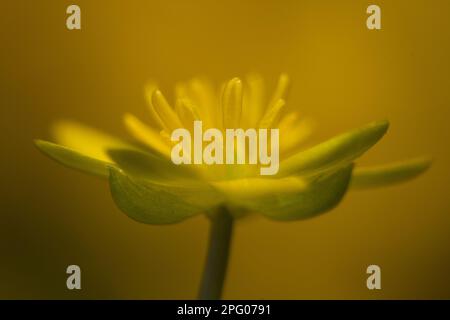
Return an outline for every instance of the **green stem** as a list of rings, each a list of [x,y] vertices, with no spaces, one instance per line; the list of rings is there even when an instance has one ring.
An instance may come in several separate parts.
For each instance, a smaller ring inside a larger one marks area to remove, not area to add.
[[[221,298],[222,291],[226,273],[230,248],[230,243],[233,226],[233,218],[227,208],[221,206],[218,211],[210,215],[211,222],[209,244],[205,267],[204,268],[199,294],[199,299],[206,300],[217,300]]]

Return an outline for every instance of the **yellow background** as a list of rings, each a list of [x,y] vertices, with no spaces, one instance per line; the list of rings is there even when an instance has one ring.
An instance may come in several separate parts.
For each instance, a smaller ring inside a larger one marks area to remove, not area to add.
[[[221,1],[29,1],[19,0],[2,3],[0,23],[1,182],[0,251],[0,298],[195,298],[206,248],[208,222],[201,216],[176,225],[163,227],[138,224],[121,213],[114,205],[106,182],[65,168],[43,156],[31,143],[34,138],[50,139],[48,128],[58,118],[75,119],[119,135],[126,135],[121,119],[124,112],[129,111],[146,118],[143,85],[149,79],[158,79],[164,91],[169,92],[175,82],[199,74],[220,81],[252,71],[260,71],[273,85],[279,72],[287,71],[294,81],[288,105],[315,119],[318,124],[313,143],[373,120],[388,118],[392,126],[382,141],[359,162],[366,164],[377,164],[430,153],[435,161],[430,171],[410,183],[383,189],[348,193],[337,209],[315,219],[289,223],[273,222],[258,217],[237,223],[224,298],[278,299],[329,298],[450,298],[450,204],[448,187],[450,175],[449,127],[450,77],[449,66],[450,2],[446,0],[420,1],[300,1],[233,0]],[[82,291],[67,291],[65,270],[68,264],[79,264],[82,269]],[[82,9],[82,31],[67,31],[65,24],[67,5],[77,3]],[[369,4],[379,4],[382,10],[382,31],[370,31],[365,27],[366,9]],[[366,287],[366,266],[377,263],[382,268],[382,291],[369,291]]]

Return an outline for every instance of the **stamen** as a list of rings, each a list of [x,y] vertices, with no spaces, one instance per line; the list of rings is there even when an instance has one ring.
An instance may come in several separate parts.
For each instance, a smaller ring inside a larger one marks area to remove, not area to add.
[[[284,73],[280,75],[277,85],[272,98],[269,104],[269,108],[270,108],[275,104],[276,104],[278,100],[282,99],[286,100],[286,96],[288,92],[290,81],[289,76]]]
[[[222,112],[223,122],[224,128],[239,128],[241,118],[243,97],[242,92],[242,84],[241,80],[237,78],[234,78],[226,84],[222,97]]]
[[[163,95],[160,90],[155,90],[152,96],[152,102],[156,112],[161,119],[165,126],[168,130],[166,131],[170,132],[175,129],[182,127],[181,121],[180,120],[175,112],[169,104]]]
[[[199,110],[199,114],[204,122],[208,125],[213,125],[214,121],[214,112],[217,102],[214,90],[211,84],[206,80],[198,78],[193,78],[189,83],[189,95],[196,104]]]
[[[201,120],[199,116],[197,111],[197,107],[187,98],[180,98],[182,99],[178,99],[175,106],[175,110],[180,119],[183,123],[185,128],[189,128],[191,129],[195,120]]]
[[[262,117],[264,112],[264,83],[263,79],[260,75],[256,74],[251,74],[247,76],[247,90],[244,90],[244,103],[242,120],[245,121],[244,127],[254,127],[258,124]]]
[[[268,109],[261,120],[259,124],[259,128],[272,128],[276,126],[280,118],[282,109],[285,105],[285,101],[282,99],[280,99]]]
[[[156,83],[151,82],[147,84],[146,84],[144,89],[145,91],[145,95],[148,105],[148,109],[150,113],[151,118],[159,128],[166,129],[167,129],[159,116],[156,112],[153,105],[152,101],[152,97],[153,93],[157,90],[157,86]]]

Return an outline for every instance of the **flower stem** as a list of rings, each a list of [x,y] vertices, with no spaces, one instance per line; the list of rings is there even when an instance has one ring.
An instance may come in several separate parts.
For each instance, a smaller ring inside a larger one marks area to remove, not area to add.
[[[210,215],[211,224],[210,231],[208,252],[202,278],[199,294],[199,299],[206,300],[217,300],[221,298],[222,290],[227,268],[233,224],[233,218],[232,216],[226,207],[220,207],[217,212]]]

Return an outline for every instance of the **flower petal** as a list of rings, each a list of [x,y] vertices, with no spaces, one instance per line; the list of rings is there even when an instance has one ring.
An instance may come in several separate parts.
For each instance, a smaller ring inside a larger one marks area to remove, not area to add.
[[[139,222],[150,224],[169,224],[178,222],[197,214],[205,212],[220,203],[221,199],[219,194],[211,187],[202,183],[178,183],[164,184],[148,180],[132,178],[116,168],[111,167],[109,177],[111,193],[115,202],[120,209],[131,218]]]
[[[332,209],[332,208],[338,204],[346,192],[350,181],[353,163],[332,173],[328,173],[317,178],[309,184],[309,187],[296,193],[291,193],[287,194],[283,192],[265,196],[257,201],[249,201],[244,203],[245,207],[252,211],[258,212],[269,218],[276,220],[294,220],[308,218]]]
[[[428,169],[431,164],[431,158],[427,157],[423,157],[404,161],[381,166],[362,168],[355,168],[351,182],[351,187],[356,189],[361,188],[361,189],[366,188],[378,187],[398,183],[409,180],[419,175]]]
[[[96,129],[74,121],[62,120],[55,123],[52,128],[53,134],[57,143],[61,145],[65,146],[86,156],[106,162],[110,162],[111,160],[106,152],[107,149],[112,148],[116,148],[137,149],[127,142]]]
[[[387,131],[389,124],[387,121],[377,121],[357,129],[340,135],[313,147],[304,151],[298,153],[288,158],[280,163],[280,168],[279,175],[298,174],[308,175],[313,174],[327,170],[333,167],[348,164],[360,156],[374,145]]]
[[[124,114],[124,122],[127,129],[134,138],[154,150],[169,158],[170,156],[170,147],[165,141],[159,132],[150,127],[145,124],[132,114]]]
[[[68,167],[106,178],[108,174],[107,166],[112,164],[109,162],[101,160],[85,155],[74,150],[70,148],[49,142],[40,140],[36,140],[35,144],[42,152],[56,161]]]
[[[190,166],[176,165],[171,161],[165,157],[147,152],[123,149],[112,149],[107,152],[120,169],[124,170],[129,176],[146,179],[162,181],[170,179],[183,180],[187,180],[198,179],[198,176],[196,175],[194,170],[195,166]]]

